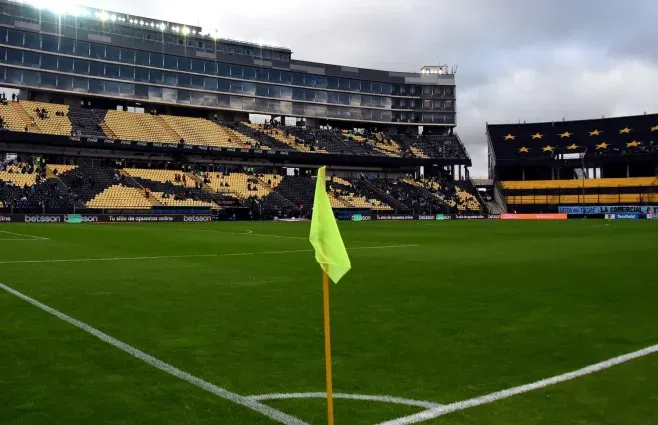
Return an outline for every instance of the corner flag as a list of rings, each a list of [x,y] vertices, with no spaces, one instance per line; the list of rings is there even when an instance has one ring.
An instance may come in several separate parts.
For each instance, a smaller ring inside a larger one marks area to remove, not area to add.
[[[315,250],[315,256],[316,260],[327,275],[328,275],[335,284],[351,269],[351,264],[340,234],[326,190],[326,167],[323,167],[318,170],[314,201],[312,219],[309,239]]]
[[[321,167],[318,171],[314,201],[312,219],[309,239],[315,251],[315,257],[323,271],[323,287],[325,354],[325,361],[327,408],[328,425],[334,425],[331,344],[329,294],[329,277],[336,284],[351,268],[351,264],[336,222],[326,190],[326,167]]]

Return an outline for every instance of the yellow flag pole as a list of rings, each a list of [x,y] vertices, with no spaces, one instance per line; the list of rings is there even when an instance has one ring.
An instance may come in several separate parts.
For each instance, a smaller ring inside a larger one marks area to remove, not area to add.
[[[326,272],[323,271],[323,287],[324,309],[324,323],[325,345],[325,358],[326,380],[327,405],[328,421],[328,425],[334,425],[333,400],[332,377],[331,345],[329,298],[329,278]]]

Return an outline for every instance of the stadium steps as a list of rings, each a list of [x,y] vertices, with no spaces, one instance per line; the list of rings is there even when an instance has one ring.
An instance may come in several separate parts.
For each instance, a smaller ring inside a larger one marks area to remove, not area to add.
[[[152,206],[162,206],[163,204],[158,201],[152,194],[148,197],[146,196],[146,192],[144,187],[127,172],[124,170],[118,170],[121,176],[123,176],[128,184],[132,187],[138,188],[142,193],[144,197],[148,200]]]
[[[116,135],[105,122],[101,122],[99,125],[99,126],[109,139],[116,139],[117,137]]]
[[[427,189],[421,184],[410,178],[408,178],[403,180],[404,182],[417,188],[421,192],[427,196],[433,197],[439,200],[441,204],[448,208],[451,207],[444,197]]]
[[[157,114],[156,116],[154,116],[155,121],[161,125],[161,126],[168,135],[177,140],[179,140],[183,138],[182,136],[175,131],[174,130],[167,122],[167,121]]]
[[[19,102],[11,102],[10,105],[11,109],[14,111],[15,115],[21,119],[25,126],[27,126],[30,132],[35,133],[41,133],[38,127],[32,125],[32,119],[23,107]]]

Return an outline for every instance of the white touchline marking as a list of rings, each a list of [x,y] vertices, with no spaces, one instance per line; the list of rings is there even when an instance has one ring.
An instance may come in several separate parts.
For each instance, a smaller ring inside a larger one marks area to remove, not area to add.
[[[366,395],[342,393],[333,393],[333,399],[345,399],[369,401],[397,404],[412,406],[423,407],[428,409],[441,407],[442,405],[437,403],[390,396]],[[294,393],[268,394],[249,396],[248,398],[260,401],[290,399],[321,398],[326,398],[326,393],[322,392],[308,392],[306,393]]]
[[[49,240],[49,238],[20,233],[11,232],[2,230],[0,230],[0,233],[2,233],[17,236],[25,237],[37,240]]]
[[[415,414],[389,421],[383,422],[377,425],[407,425],[421,422],[439,417],[450,413],[493,402],[570,380],[603,370],[632,360],[658,352],[658,344],[598,363],[570,372],[532,383],[492,393],[487,395],[434,408]]]
[[[258,412],[275,421],[288,425],[309,425],[295,417],[263,404],[256,400],[238,394],[217,386],[192,375],[141,351],[102,332],[59,311],[44,304],[5,285],[0,282],[0,289],[16,296],[50,314],[84,331],[148,364],[169,374],[225,399]]]
[[[41,241],[41,239],[35,239],[17,238],[1,238],[0,241]]]
[[[297,250],[270,251],[262,252],[223,253],[215,254],[200,254],[178,255],[148,256],[124,257],[83,258],[73,259],[56,259],[34,260],[14,260],[0,261],[0,264],[21,264],[44,263],[57,263],[80,262],[107,261],[127,261],[148,260],[171,259],[196,258],[222,257],[237,256],[268,255],[295,253],[307,253],[315,252],[311,249],[301,249]],[[411,247],[416,247],[419,245],[386,245],[382,246],[358,247],[347,248],[347,250],[393,249]]]

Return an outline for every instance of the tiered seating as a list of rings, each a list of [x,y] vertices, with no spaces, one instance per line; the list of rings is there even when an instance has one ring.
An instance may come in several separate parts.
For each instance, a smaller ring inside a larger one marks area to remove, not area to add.
[[[69,110],[68,117],[73,130],[74,130],[81,135],[95,137],[107,137],[99,125],[105,121],[106,111],[105,110],[93,109],[86,109],[78,107],[70,107]]]
[[[210,181],[209,185],[215,192],[226,192],[235,194],[241,199],[246,199],[250,197],[254,197],[261,198],[270,193],[271,189],[265,184],[253,175],[249,175],[242,173],[231,173],[229,174],[219,174],[210,177]],[[252,190],[248,190],[250,186]]]
[[[234,131],[203,118],[191,118],[166,115],[160,117],[189,144],[207,146],[211,146],[231,148],[250,148],[255,145],[255,141]]]
[[[315,183],[314,179],[309,176],[285,176],[275,190],[298,207],[304,207],[304,209],[310,209],[313,204],[314,199]]]
[[[136,178],[153,181],[154,182],[166,183],[168,182],[175,186],[183,186],[189,188],[195,188],[195,180],[187,176],[184,183],[182,180],[176,182],[176,175],[182,176],[186,174],[179,170],[151,169],[123,168],[123,171],[129,175]]]
[[[258,141],[262,146],[266,146],[272,149],[280,151],[292,151],[296,149],[293,147],[294,141],[294,137],[286,137],[283,132],[275,128],[266,129],[261,125],[253,124],[248,122],[244,123],[240,122],[230,122],[223,124],[228,127],[249,137],[254,140]]]
[[[358,193],[355,187],[348,181],[339,177],[333,177],[329,179],[327,186],[331,191],[332,195],[336,196],[340,200],[346,205],[343,206],[358,208],[377,210],[392,210],[392,208],[376,198],[369,198]]]
[[[0,116],[3,120],[5,127],[12,131],[24,131],[25,125],[26,125],[24,121],[16,112],[11,106],[10,104],[6,105],[0,104]]]
[[[171,196],[165,196],[165,192],[151,192],[150,196],[152,196],[161,204],[166,206],[185,207],[196,207],[215,208],[218,206],[212,202],[205,201],[196,199],[175,199]]]
[[[21,173],[19,167],[15,166],[10,166],[6,171],[0,171],[0,181],[9,182],[13,183],[15,186],[22,187],[26,185],[29,186],[36,184],[37,173]]]
[[[125,209],[150,209],[152,205],[145,197],[143,193],[140,189],[120,186],[118,185],[112,185],[85,204],[90,208],[106,209],[110,208]]]
[[[35,121],[38,128],[41,132],[46,134],[65,135],[70,136],[72,127],[68,116],[69,106],[67,105],[39,102],[25,101],[21,101],[20,104],[31,119]],[[48,117],[43,119],[39,118],[36,109],[42,110],[45,109]],[[56,115],[60,112],[60,116]]]
[[[110,129],[119,139],[128,140],[178,144],[180,140],[175,137],[169,132],[151,115],[142,113],[138,113],[110,110],[105,117],[105,123]]]
[[[374,137],[375,146],[383,153],[391,157],[401,157],[402,155],[401,149],[397,143],[391,139],[384,136],[380,133],[376,133]]]
[[[58,175],[74,170],[78,166],[74,165],[54,164],[49,164],[45,167],[55,174]]]
[[[70,191],[74,194],[77,200],[83,203],[87,203],[110,186],[120,184],[130,187],[131,183],[125,179],[123,179],[117,171],[110,167],[100,167],[84,165],[59,174],[58,177],[68,186]]]
[[[611,178],[595,179],[551,180],[521,181],[509,181],[501,182],[503,189],[516,190],[551,189],[570,189],[593,188],[639,187],[643,187],[658,186],[657,178],[653,177],[637,177],[635,178]]]

